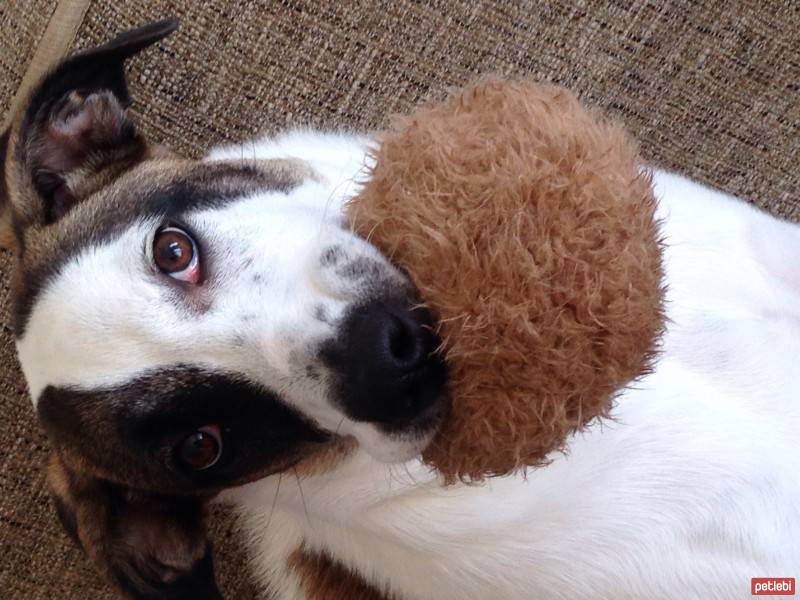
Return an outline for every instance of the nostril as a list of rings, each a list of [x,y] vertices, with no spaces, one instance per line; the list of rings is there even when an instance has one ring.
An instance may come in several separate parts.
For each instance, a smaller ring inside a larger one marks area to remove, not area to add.
[[[374,301],[355,308],[342,324],[342,337],[324,350],[324,358],[330,367],[341,374],[339,396],[348,416],[354,420],[371,422],[398,428],[409,426],[417,417],[435,414],[446,379],[446,370],[443,357],[437,354],[438,338],[431,329],[432,317],[427,311],[414,308],[405,303],[393,303]]]
[[[421,332],[419,326],[415,323],[408,323],[395,315],[391,315],[386,324],[387,345],[391,359],[398,366],[407,368],[412,367],[419,361],[421,352]]]

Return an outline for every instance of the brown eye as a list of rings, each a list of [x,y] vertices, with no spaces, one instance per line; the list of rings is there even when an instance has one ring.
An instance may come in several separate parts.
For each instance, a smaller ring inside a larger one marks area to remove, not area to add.
[[[157,232],[153,244],[153,260],[160,271],[176,279],[193,283],[198,283],[200,274],[199,259],[196,244],[186,232],[176,227],[166,227]]]
[[[179,445],[178,450],[181,459],[185,465],[194,470],[203,470],[211,467],[218,461],[222,453],[222,441],[219,427],[215,425],[211,425],[200,428],[189,436]]]

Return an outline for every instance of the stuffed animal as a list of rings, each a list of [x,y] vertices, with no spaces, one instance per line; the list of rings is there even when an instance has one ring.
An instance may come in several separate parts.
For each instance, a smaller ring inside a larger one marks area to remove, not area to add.
[[[374,152],[374,165],[361,193],[347,206],[352,226],[408,273],[435,317],[449,371],[450,414],[444,426],[424,452],[423,459],[439,471],[446,482],[475,481],[546,463],[550,452],[563,449],[569,435],[610,412],[615,394],[650,369],[664,323],[661,248],[650,176],[642,166],[634,144],[620,128],[586,111],[571,93],[561,88],[528,82],[485,79],[396,121]]]

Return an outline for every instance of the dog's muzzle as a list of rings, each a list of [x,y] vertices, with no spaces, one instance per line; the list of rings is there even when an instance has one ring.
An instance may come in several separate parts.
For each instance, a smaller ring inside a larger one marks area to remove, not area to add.
[[[388,432],[426,432],[438,425],[445,413],[445,397],[446,369],[443,357],[436,351],[441,341],[432,331],[432,320],[429,312],[421,308],[412,308],[404,302],[380,300],[355,307],[345,319],[340,330],[339,341],[325,352],[328,364],[340,376],[339,400],[346,414],[354,420],[375,423]]]

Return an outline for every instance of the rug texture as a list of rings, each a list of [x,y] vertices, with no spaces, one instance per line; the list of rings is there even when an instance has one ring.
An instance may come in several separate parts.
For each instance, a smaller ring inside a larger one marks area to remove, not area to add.
[[[213,144],[246,139],[297,124],[354,129],[380,129],[391,113],[406,111],[419,100],[436,97],[484,72],[526,76],[567,85],[586,102],[623,123],[638,139],[648,160],[739,196],[775,214],[800,222],[800,3],[791,0],[739,2],[558,0],[541,2],[416,1],[348,2],[150,0],[146,2],[7,0],[0,4],[0,119],[5,119],[21,85],[30,79],[36,53],[57,42],[73,50],[91,47],[130,27],[171,15],[181,18],[181,30],[131,62],[129,73],[135,99],[134,112],[145,133],[187,155],[200,156]],[[0,253],[0,595],[4,600],[101,599],[114,597],[59,528],[47,496],[42,470],[49,448],[36,423],[16,361],[8,307],[8,271],[12,257]],[[217,571],[226,598],[247,599],[255,597],[231,516],[219,512],[214,520]],[[75,26],[63,33],[52,18],[71,11]]]

